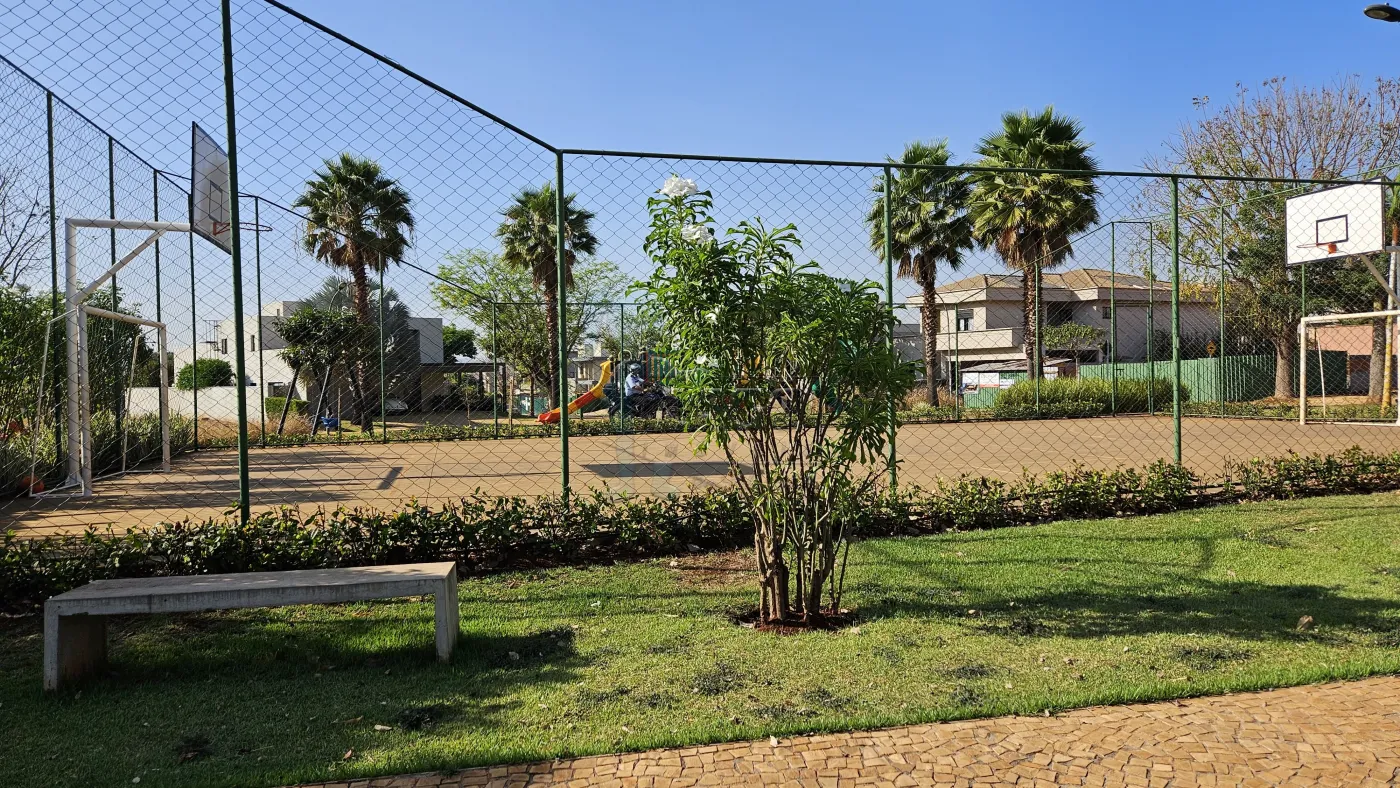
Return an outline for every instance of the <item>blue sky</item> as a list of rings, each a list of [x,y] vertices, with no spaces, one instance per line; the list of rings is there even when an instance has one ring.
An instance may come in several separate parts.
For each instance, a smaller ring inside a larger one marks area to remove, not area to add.
[[[948,137],[961,161],[1008,109],[1055,107],[1081,119],[1104,168],[1136,171],[1193,114],[1192,97],[1232,100],[1238,82],[1250,86],[1277,75],[1312,86],[1353,74],[1365,80],[1395,73],[1400,26],[1365,19],[1362,0],[1139,3],[1073,2],[733,2],[679,3],[401,0],[292,0],[293,7],[560,147],[876,161],[916,138]],[[419,224],[409,262],[432,272],[449,252],[495,248],[500,211],[520,189],[553,178],[554,157],[256,0],[234,0],[241,190],[289,205],[324,159],[345,150],[375,158],[413,194]],[[134,156],[179,173],[188,171],[190,120],[218,134],[224,122],[217,0],[15,0],[0,7],[0,51],[133,150],[118,161],[118,212],[137,217],[150,210],[149,176]],[[808,255],[835,274],[883,279],[883,264],[870,248],[864,220],[876,169],[808,168],[570,157],[566,185],[594,212],[603,256],[638,277],[651,269],[640,242],[646,227],[645,198],[674,170],[715,189],[722,226],[751,217],[798,224]],[[60,215],[104,215],[107,210],[106,138],[63,110],[59,114]],[[300,249],[296,216],[270,209],[260,219],[276,229],[258,236],[260,268],[248,291],[269,300],[302,297],[328,272]],[[43,179],[43,93],[14,77],[0,86],[0,151]],[[198,302],[200,319],[229,314],[227,257],[198,246],[194,283],[165,303]],[[1144,267],[1146,231],[1110,246],[1100,233],[1077,241],[1075,265]],[[1144,180],[1104,178],[1099,208],[1104,219],[1140,216]],[[434,313],[430,277],[397,267],[389,281],[419,315]],[[979,253],[964,266],[964,274],[1005,270],[995,255]],[[135,265],[123,280],[134,288],[142,279]],[[914,287],[900,280],[900,299]]]
[[[1082,119],[1104,167],[1135,169],[1193,111],[1191,97],[1231,98],[1237,81],[1252,85],[1275,75],[1310,84],[1353,73],[1367,79],[1395,73],[1400,26],[1366,19],[1359,0],[1116,2],[830,2],[481,2],[397,0],[392,13],[371,0],[294,0],[295,8],[426,75],[558,146],[796,157],[870,159],[896,150],[911,138],[946,136],[962,158],[1005,110],[1051,104]]]

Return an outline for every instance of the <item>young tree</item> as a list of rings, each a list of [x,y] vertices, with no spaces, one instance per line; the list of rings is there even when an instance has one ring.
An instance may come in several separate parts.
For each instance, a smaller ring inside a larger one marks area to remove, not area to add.
[[[1021,274],[1023,306],[1023,345],[1031,379],[1043,375],[1038,333],[1040,294],[1037,288],[1040,272],[1063,262],[1072,252],[1071,237],[1099,222],[1096,201],[1098,191],[1093,174],[1099,167],[1090,152],[1091,144],[1080,139],[1083,127],[1077,120],[1055,113],[1051,106],[1034,115],[1026,111],[1004,113],[1001,129],[978,143],[979,167],[1054,170],[1058,172],[973,172],[973,191],[969,206],[974,238],[984,247],[995,249],[1009,269]]]
[[[490,253],[476,249],[447,255],[447,262],[439,266],[438,276],[443,280],[432,286],[434,301],[444,310],[462,316],[480,329],[480,346],[525,377],[541,385],[547,382],[556,366],[556,352],[549,326],[550,307],[540,300],[531,272]],[[573,265],[573,297],[569,300],[564,334],[567,349],[571,353],[585,333],[614,308],[604,304],[617,299],[628,281],[611,262],[582,257]]]
[[[501,259],[508,264],[529,272],[534,286],[542,295],[546,309],[546,329],[551,340],[558,335],[558,270],[557,237],[558,229],[556,196],[551,185],[547,183],[539,189],[524,189],[503,212],[504,219],[496,233],[502,244]],[[593,212],[573,207],[576,195],[570,194],[564,196],[564,277],[566,287],[573,288],[573,271],[578,255],[593,255],[599,242],[590,229]],[[546,376],[549,407],[559,407],[559,380],[558,357],[552,355]]]
[[[864,494],[881,483],[888,468],[886,442],[895,425],[892,402],[912,389],[914,366],[900,361],[886,339],[894,315],[875,283],[837,280],[794,260],[800,243],[793,225],[769,229],[759,220],[741,223],[717,243],[710,230],[711,197],[689,181],[673,176],[647,204],[652,218],[644,248],[656,263],[651,279],[637,285],[664,318],[668,342],[664,350],[677,372],[671,381],[684,401],[704,402],[701,449],[718,444],[752,515],[760,583],[760,622],[818,625],[839,609],[844,576],[844,544]]]
[[[339,158],[326,160],[324,171],[319,170],[293,205],[308,211],[303,244],[307,251],[331,267],[348,271],[351,277],[354,311],[365,335],[377,324],[370,300],[369,271],[379,271],[390,263],[403,261],[414,225],[409,196],[395,181],[385,176],[379,163],[343,152]],[[365,357],[353,364],[356,418],[362,430],[373,432],[373,414],[369,405],[374,387]]]
[[[890,247],[892,255],[898,262],[897,276],[914,279],[923,291],[922,318],[924,338],[924,363],[929,405],[937,405],[937,386],[941,376],[937,356],[937,334],[941,330],[936,285],[938,266],[943,263],[955,271],[961,268],[963,251],[973,248],[972,225],[966,210],[972,187],[963,173],[947,170],[913,168],[905,166],[893,170],[889,199]],[[927,143],[916,141],[907,145],[900,160],[888,159],[893,164],[907,165],[948,166],[951,160],[947,139]],[[885,251],[885,182],[880,177],[872,187],[876,197],[867,217],[871,248],[881,256]]]
[[[1297,319],[1301,317],[1301,285],[1285,270],[1282,199],[1313,189],[1285,182],[1289,179],[1367,178],[1386,174],[1400,158],[1400,79],[1378,79],[1371,87],[1352,76],[1318,87],[1292,85],[1281,77],[1266,80],[1256,91],[1239,84],[1232,101],[1217,106],[1206,96],[1193,100],[1201,116],[1186,123],[1165,143],[1165,154],[1146,159],[1148,169],[1184,173],[1280,179],[1276,184],[1185,178],[1179,180],[1182,260],[1201,277],[1217,277],[1222,243],[1226,248],[1227,301],[1233,324],[1250,323],[1240,328],[1268,335],[1276,353],[1275,397],[1294,397],[1294,368],[1297,357]],[[1352,278],[1332,283],[1347,290],[1333,294],[1338,300],[1363,304],[1356,312],[1376,308],[1380,290],[1369,278]],[[1318,278],[1341,265],[1309,266],[1308,311],[1329,295]],[[1171,206],[1165,183],[1156,181],[1143,190],[1147,209],[1164,214]],[[1225,238],[1221,237],[1221,210],[1225,211]],[[1379,379],[1374,377],[1373,395],[1379,396]],[[1373,351],[1373,367],[1384,361]]]
[[[309,383],[324,381],[337,365],[341,365],[349,373],[364,356],[359,347],[362,341],[356,337],[364,328],[353,312],[307,306],[274,322],[275,329],[287,345],[278,355],[291,367],[294,382],[303,376]],[[278,421],[277,434],[282,434],[290,406],[293,392],[289,390]],[[320,416],[319,402],[313,417]],[[353,382],[354,374],[349,374],[348,378]]]

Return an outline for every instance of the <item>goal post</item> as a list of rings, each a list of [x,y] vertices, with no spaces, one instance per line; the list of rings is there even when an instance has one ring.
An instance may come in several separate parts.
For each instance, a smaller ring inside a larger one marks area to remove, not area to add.
[[[88,340],[88,319],[92,317],[154,329],[157,333],[159,378],[158,409],[160,422],[161,468],[168,471],[171,465],[168,347],[168,331],[165,323],[93,306],[87,302],[96,291],[153,245],[166,233],[193,233],[191,223],[135,220],[68,218],[65,222],[66,373],[67,378],[65,410],[66,478],[58,489],[79,487],[79,497],[91,497],[93,490],[94,454],[91,403],[91,387]],[[149,231],[149,235],[124,256],[85,286],[80,286],[79,273],[78,235],[81,229]],[[126,448],[123,438],[122,454],[124,468]]]
[[[1350,321],[1383,320],[1387,318],[1393,319],[1395,326],[1400,329],[1400,308],[1367,312],[1329,314],[1305,316],[1298,323],[1298,342],[1299,350],[1298,365],[1299,425],[1306,425],[1308,409],[1308,327],[1332,324],[1341,324]],[[1390,338],[1392,351],[1400,347],[1400,330],[1397,335]],[[1325,381],[1322,387],[1322,395],[1325,407],[1326,388]],[[1394,425],[1400,427],[1400,413]]]

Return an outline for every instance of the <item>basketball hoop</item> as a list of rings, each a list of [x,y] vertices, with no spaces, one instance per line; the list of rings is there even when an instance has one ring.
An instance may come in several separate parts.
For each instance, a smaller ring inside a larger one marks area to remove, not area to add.
[[[262,233],[271,232],[275,229],[271,226],[250,222],[239,222],[239,228],[241,232],[245,232]],[[231,222],[214,222],[212,226],[213,233],[218,236],[222,236],[228,234],[231,228]]]

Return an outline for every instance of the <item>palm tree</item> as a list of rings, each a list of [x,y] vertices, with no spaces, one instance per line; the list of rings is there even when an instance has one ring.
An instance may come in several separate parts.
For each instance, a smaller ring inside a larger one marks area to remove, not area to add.
[[[890,188],[890,242],[892,257],[898,261],[898,276],[913,279],[922,289],[923,299],[921,320],[925,337],[924,360],[929,405],[937,405],[937,384],[940,377],[937,359],[937,335],[940,325],[936,288],[937,267],[942,263],[957,271],[962,265],[962,252],[973,247],[971,220],[965,211],[972,188],[964,174],[952,170],[896,168],[892,172]],[[946,139],[925,143],[917,140],[906,147],[900,160],[889,159],[891,164],[909,165],[948,166],[951,158]],[[880,178],[873,187],[876,198],[867,217],[871,248],[883,256],[885,243],[885,182]]]
[[[514,203],[503,211],[504,219],[496,233],[502,244],[502,260],[510,265],[530,271],[535,288],[542,293],[546,312],[545,320],[551,346],[558,349],[559,325],[559,302],[556,240],[558,227],[555,194],[552,185],[547,183],[538,189],[527,188],[514,198]],[[576,195],[570,194],[564,197],[564,279],[567,287],[572,287],[574,266],[579,254],[590,255],[596,252],[598,241],[589,228],[594,213],[573,206]],[[559,352],[551,353],[548,396],[551,409],[559,406]]]
[[[407,192],[384,174],[378,162],[343,152],[337,159],[329,159],[293,205],[307,211],[303,244],[307,251],[329,266],[347,270],[351,275],[353,309],[365,334],[363,345],[369,343],[375,319],[372,315],[368,272],[382,270],[389,262],[402,262],[411,243],[410,237],[414,224]],[[373,431],[373,419],[368,405],[372,397],[366,357],[369,353],[361,353],[353,368],[356,419],[362,430]]]
[[[1021,171],[979,171],[972,174],[973,192],[969,207],[974,237],[983,247],[995,249],[1009,269],[1021,274],[1024,321],[1024,348],[1031,378],[1042,375],[1037,314],[1040,295],[1037,285],[1040,271],[1062,263],[1072,252],[1070,237],[1099,222],[1095,201],[1098,191],[1093,175],[1099,167],[1089,151],[1092,144],[1079,139],[1083,127],[1077,120],[1055,113],[1051,106],[1034,115],[1025,110],[1003,114],[1002,128],[977,144],[978,166]]]

